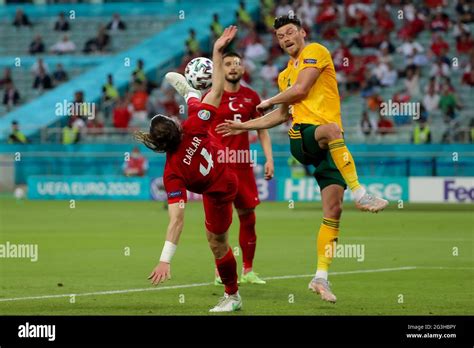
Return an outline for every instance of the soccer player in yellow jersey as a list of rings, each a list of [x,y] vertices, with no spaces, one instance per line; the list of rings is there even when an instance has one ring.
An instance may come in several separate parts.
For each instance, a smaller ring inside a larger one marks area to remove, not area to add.
[[[304,165],[313,164],[316,168],[314,175],[321,190],[323,220],[319,230],[317,241],[317,252],[318,258],[316,274],[309,284],[309,289],[319,294],[323,300],[336,303],[336,297],[331,290],[327,280],[329,266],[332,260],[332,251],[339,234],[339,221],[341,216],[344,191],[348,185],[353,194],[355,203],[360,210],[374,212],[382,211],[389,203],[385,200],[368,194],[359,182],[354,161],[344,141],[340,107],[340,100],[334,66],[330,53],[325,47],[317,43],[305,43],[306,34],[299,19],[294,16],[282,16],[275,19],[274,27],[280,46],[290,57],[287,68],[279,74],[278,81],[280,93],[262,102],[256,107],[261,111],[269,109],[275,105],[281,106],[262,117],[242,123],[234,121],[227,121],[217,127],[217,131],[226,135],[239,134],[243,131],[271,128],[285,122],[292,116],[293,124],[289,132],[291,154]]]

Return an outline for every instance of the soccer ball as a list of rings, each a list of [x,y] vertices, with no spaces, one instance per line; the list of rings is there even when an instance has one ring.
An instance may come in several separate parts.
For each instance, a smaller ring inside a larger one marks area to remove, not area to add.
[[[194,88],[200,90],[206,89],[210,87],[212,83],[213,64],[211,60],[207,58],[203,57],[197,57],[190,61],[187,65],[185,69],[185,76],[188,83]]]

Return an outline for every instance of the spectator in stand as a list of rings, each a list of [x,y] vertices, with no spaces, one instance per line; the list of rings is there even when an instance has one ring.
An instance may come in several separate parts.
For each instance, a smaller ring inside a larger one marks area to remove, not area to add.
[[[119,98],[113,109],[113,124],[115,128],[123,129],[127,129],[132,116],[129,110],[129,105],[128,101],[126,97],[119,97]]]
[[[379,119],[377,125],[377,130],[378,134],[383,135],[381,136],[394,133],[394,124],[390,119],[379,114]]]
[[[382,43],[378,52],[377,53],[377,61],[380,63],[386,64],[394,62],[393,61],[393,57],[390,53],[389,49],[389,45],[387,42],[383,42],[385,43]]]
[[[449,58],[447,58],[447,54],[449,50],[449,44],[445,41],[444,40],[441,35],[437,34],[433,34],[432,43],[430,47],[432,52],[436,57],[440,57],[444,59],[448,64],[449,62]]]
[[[431,77],[435,77],[437,79],[442,79],[440,78],[449,76],[450,72],[449,65],[440,57],[438,57],[436,61],[432,66],[430,71],[430,75]]]
[[[412,98],[417,99],[419,98],[421,94],[419,78],[419,73],[418,69],[412,67],[407,69],[406,73],[406,77],[404,81],[404,85],[407,91],[412,97]]]
[[[78,143],[80,139],[79,130],[78,128],[74,126],[74,121],[71,117],[68,121],[67,125],[62,129],[62,144],[65,145],[69,145],[73,144]]]
[[[119,97],[119,93],[117,89],[114,85],[113,78],[112,74],[108,74],[107,77],[107,82],[103,85],[102,90],[102,99],[104,102],[107,101],[113,101],[113,102],[117,101]]]
[[[345,6],[346,24],[350,27],[365,27],[369,22],[369,17],[368,17],[370,9],[364,6],[360,3],[355,3]]]
[[[294,3],[294,7],[296,10],[296,16],[302,21],[302,26],[310,31],[314,24],[315,19],[318,11],[316,6],[313,1],[305,0],[298,0]]]
[[[470,62],[466,65],[462,79],[462,83],[467,85],[471,87],[474,87],[474,50],[472,50],[470,56]]]
[[[266,62],[264,66],[262,68],[260,72],[260,75],[263,79],[265,81],[271,85],[275,85],[279,74],[279,70],[277,66],[274,62],[272,58],[273,57],[268,57]]]
[[[394,30],[395,26],[395,25],[391,17],[390,13],[386,8],[384,5],[379,4],[374,14],[374,16],[376,20],[376,24],[378,28],[383,30],[385,34],[386,33],[389,33]]]
[[[36,35],[32,42],[30,43],[29,48],[29,53],[32,55],[39,53],[44,53],[45,51],[45,46],[43,41],[41,35]]]
[[[199,54],[200,50],[199,42],[198,41],[196,37],[196,33],[194,29],[190,29],[189,32],[189,36],[186,40],[185,43],[187,51],[187,54],[192,56],[196,54]]]
[[[370,26],[366,26],[358,37],[353,39],[349,45],[350,48],[354,45],[362,49],[365,48],[378,48],[386,39],[386,34],[381,30],[375,30]]]
[[[396,83],[398,74],[397,73],[397,72],[393,67],[391,63],[380,63],[373,69],[372,74],[372,78],[375,78],[376,83],[381,86],[385,87],[389,86],[393,86]]]
[[[11,123],[11,132],[8,137],[8,143],[11,144],[25,144],[29,143],[29,141],[25,135],[20,131],[18,123],[15,119]]]
[[[163,93],[163,98],[159,99],[157,105],[157,109],[159,109],[159,113],[165,114],[170,116],[173,117],[177,117],[179,121],[180,109],[180,107],[176,100],[176,96],[175,92],[173,88],[166,88]]]
[[[219,21],[219,17],[217,13],[214,13],[213,16],[213,20],[210,26],[210,29],[212,37],[212,42],[213,42],[223,33],[224,29],[220,22]]]
[[[86,123],[87,131],[87,135],[90,136],[94,136],[103,135],[104,133],[104,123],[101,118],[97,114],[96,117],[87,120],[87,125]]]
[[[427,124],[427,120],[424,118],[420,118],[416,123],[414,127],[411,139],[413,144],[430,144],[432,140],[431,139],[431,133],[429,125]]]
[[[106,29],[110,31],[123,31],[127,29],[126,23],[122,21],[119,14],[118,13],[114,13],[111,21],[106,25]]]
[[[469,26],[464,23],[459,19],[458,20],[454,26],[453,25],[453,29],[452,34],[456,40],[460,37],[462,33],[469,33],[470,31],[470,30]]]
[[[51,47],[50,51],[55,54],[59,54],[57,55],[72,53],[76,50],[76,46],[73,41],[69,39],[68,35],[64,35],[61,41],[59,41]]]
[[[439,107],[440,95],[436,93],[435,87],[431,86],[428,91],[428,92],[424,97],[422,102],[424,107],[428,112],[432,112],[438,110]]]
[[[454,113],[455,109],[459,109],[463,108],[457,97],[455,93],[451,91],[449,86],[445,83],[442,88],[442,94],[440,98],[439,105],[439,107],[447,117],[452,118],[453,118]]]
[[[456,46],[458,53],[463,54],[468,54],[474,47],[474,41],[471,36],[472,35],[468,32],[463,32],[460,36],[456,41]]]
[[[83,51],[85,53],[105,53],[109,50],[111,41],[110,35],[108,35],[105,27],[101,25],[98,30],[97,36],[90,39],[86,41]]]
[[[15,15],[13,23],[13,25],[17,27],[18,28],[22,26],[26,26],[31,27],[32,25],[28,17],[23,11],[22,9],[17,9]]]
[[[56,21],[54,25],[54,30],[57,31],[69,31],[70,29],[70,27],[69,23],[65,17],[65,16],[64,12],[60,12]]]
[[[37,89],[40,93],[44,90],[52,89],[53,87],[52,80],[48,73],[45,71],[43,67],[40,67],[38,73],[35,77],[32,88]]]
[[[18,91],[15,87],[13,82],[11,80],[6,82],[4,91],[3,100],[3,105],[5,105],[7,109],[7,111],[10,111],[13,107],[19,103],[20,99],[20,95]]]
[[[370,119],[367,111],[364,111],[361,118],[360,125],[361,130],[365,137],[369,137],[374,131],[376,127],[376,126],[372,120]]]
[[[7,84],[8,83],[12,81],[11,68],[7,68],[9,67],[5,68],[3,72],[3,75],[4,76],[0,77],[0,89],[3,89]]]
[[[62,64],[61,63],[57,63],[55,71],[52,74],[54,84],[57,85],[58,85],[68,80],[68,75],[66,71],[64,69]]]
[[[278,17],[288,15],[293,9],[288,0],[280,0],[275,10],[275,16]]]
[[[401,39],[406,40],[412,38],[416,38],[425,28],[425,16],[420,12],[415,12],[413,5],[408,5],[414,10],[413,14],[404,11],[406,21],[399,31],[398,35]]]
[[[49,68],[47,64],[47,63],[44,62],[43,58],[38,58],[36,62],[33,65],[31,69],[32,72],[34,76],[38,75],[40,71],[40,69],[44,70],[47,73],[49,73]]]
[[[145,83],[147,79],[146,78],[145,72],[144,69],[144,61],[141,59],[140,58],[137,62],[137,67],[133,70],[132,75],[132,83],[136,82],[137,83]]]
[[[256,32],[254,32],[255,34],[252,38],[251,42],[247,45],[246,46],[244,53],[245,58],[254,62],[262,62],[266,60],[268,55],[268,53],[266,49],[261,42],[261,41]]]
[[[449,28],[450,24],[449,18],[446,14],[439,12],[434,15],[434,16],[430,24],[430,30],[433,32],[447,32]]]
[[[129,126],[136,127],[142,127],[148,125],[148,111],[147,107],[148,101],[148,95],[146,92],[146,88],[144,83],[135,82],[132,88],[131,104],[132,108],[131,110],[132,114],[132,119]]]
[[[474,6],[471,0],[458,0],[457,3],[456,7],[456,11],[459,16],[460,20],[464,23],[470,23],[474,21]]]
[[[413,63],[413,61],[417,53],[421,53],[424,52],[424,48],[417,42],[412,38],[409,38],[405,40],[405,41],[402,45],[397,48],[397,52],[401,53],[405,58],[407,60],[407,64],[409,64]]]
[[[239,7],[237,11],[236,12],[236,18],[239,26],[241,26],[250,29],[254,28],[254,24],[251,17],[249,13],[246,9],[245,6],[245,2],[242,0],[239,3]]]
[[[130,158],[125,159],[122,167],[125,176],[144,176],[149,168],[148,160],[141,154],[138,147],[134,147],[131,154]]]

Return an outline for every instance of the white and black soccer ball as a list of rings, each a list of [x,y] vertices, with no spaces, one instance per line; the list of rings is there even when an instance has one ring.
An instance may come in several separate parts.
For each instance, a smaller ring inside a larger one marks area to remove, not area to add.
[[[197,57],[190,61],[187,65],[185,69],[185,76],[188,83],[194,88],[199,90],[203,90],[209,88],[212,83],[213,64],[210,59],[203,57]]]

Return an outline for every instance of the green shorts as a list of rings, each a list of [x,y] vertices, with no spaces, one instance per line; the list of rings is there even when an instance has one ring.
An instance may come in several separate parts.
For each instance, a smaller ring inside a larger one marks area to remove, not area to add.
[[[290,147],[292,155],[301,163],[305,165],[312,165],[316,168],[313,174],[321,190],[332,184],[336,184],[342,186],[345,190],[347,186],[344,179],[335,164],[328,149],[321,149],[314,136],[315,131],[318,125],[306,124],[294,124],[288,133],[290,138]]]

